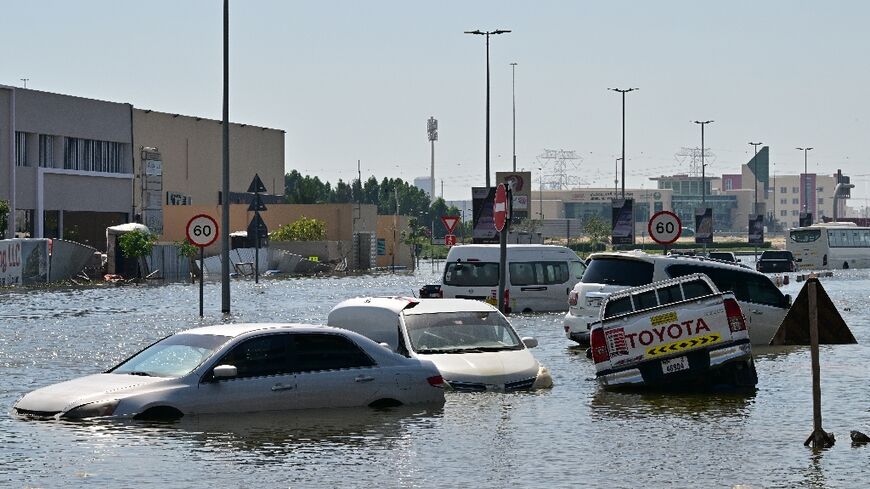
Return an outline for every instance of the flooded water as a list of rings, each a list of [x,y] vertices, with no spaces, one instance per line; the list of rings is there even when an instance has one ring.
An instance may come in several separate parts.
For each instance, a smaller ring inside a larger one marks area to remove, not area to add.
[[[610,393],[596,386],[592,364],[562,333],[561,314],[512,316],[512,321],[520,334],[536,336],[541,344],[533,352],[553,373],[555,388],[545,392],[512,394],[448,394],[444,409],[341,410],[184,419],[174,424],[95,422],[24,421],[10,415],[11,405],[23,394],[38,387],[106,369],[154,340],[182,329],[220,322],[220,284],[206,284],[206,319],[198,318],[198,286],[188,284],[0,292],[0,487],[137,487],[141,486],[194,487],[604,487],[800,487],[841,488],[865,486],[870,478],[870,446],[851,447],[849,430],[870,431],[870,318],[866,313],[870,295],[870,270],[849,270],[821,280],[860,344],[821,348],[824,428],[837,436],[835,447],[816,453],[802,445],[812,428],[810,355],[807,348],[757,350],[758,390],[750,394],[666,395]],[[423,284],[437,281],[428,263],[419,272],[342,278],[267,279],[258,284],[240,280],[232,283],[232,322],[280,321],[324,323],[329,309],[345,298],[360,295],[409,295]],[[795,297],[801,284],[791,283],[785,290]]]

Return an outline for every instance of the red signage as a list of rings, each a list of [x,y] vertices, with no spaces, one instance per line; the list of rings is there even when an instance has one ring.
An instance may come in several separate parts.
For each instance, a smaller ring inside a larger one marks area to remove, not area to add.
[[[452,234],[446,234],[444,240],[445,238],[445,245],[449,247],[454,246],[456,243],[456,236]]]
[[[451,234],[454,230],[459,221],[459,216],[442,216],[441,219],[446,229],[446,234]]]
[[[498,184],[493,206],[493,217],[496,230],[500,232],[504,229],[507,215],[507,207],[506,188],[504,184]]]

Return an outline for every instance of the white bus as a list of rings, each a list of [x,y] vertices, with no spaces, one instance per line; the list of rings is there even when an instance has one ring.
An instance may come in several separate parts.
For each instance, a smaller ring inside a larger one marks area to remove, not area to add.
[[[811,226],[791,229],[786,244],[786,249],[792,252],[800,269],[831,269],[870,268],[870,227],[859,227],[853,223],[847,222],[818,223]]]

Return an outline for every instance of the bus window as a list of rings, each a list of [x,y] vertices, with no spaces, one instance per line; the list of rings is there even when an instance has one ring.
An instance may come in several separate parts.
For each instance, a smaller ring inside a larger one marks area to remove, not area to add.
[[[791,231],[790,236],[791,240],[798,243],[806,243],[813,242],[819,239],[821,231],[817,229],[805,229],[803,230],[797,230]]]

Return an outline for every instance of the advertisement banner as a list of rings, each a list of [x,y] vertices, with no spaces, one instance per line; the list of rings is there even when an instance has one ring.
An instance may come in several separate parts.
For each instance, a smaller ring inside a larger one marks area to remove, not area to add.
[[[472,187],[473,223],[473,231],[472,235],[473,243],[499,243],[499,236],[498,232],[495,228],[493,216],[493,207],[496,188],[476,187]]]
[[[612,229],[611,242],[615,245],[634,245],[634,224],[633,199],[612,199]]]
[[[764,241],[764,218],[763,214],[749,215],[748,234],[748,243],[758,245],[762,244]]]
[[[496,172],[496,183],[505,183],[512,193],[513,214],[512,218],[517,219],[523,219],[529,217],[531,197],[531,172],[526,171],[522,172]]]
[[[12,239],[10,240],[0,240],[0,286],[21,285],[27,285],[39,283],[46,283],[48,279],[48,239]]]
[[[695,208],[695,244],[713,244],[713,225],[712,208]]]

